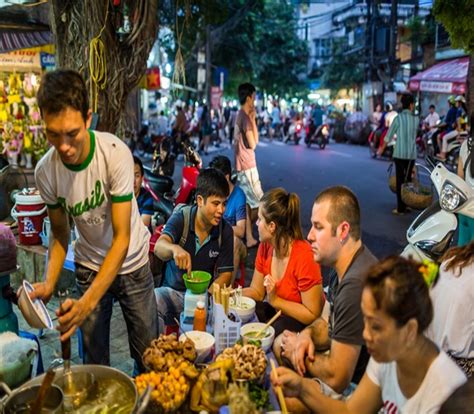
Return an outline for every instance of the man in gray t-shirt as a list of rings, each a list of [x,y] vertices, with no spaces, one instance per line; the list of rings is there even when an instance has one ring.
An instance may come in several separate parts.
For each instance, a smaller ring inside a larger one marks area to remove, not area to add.
[[[312,225],[308,238],[312,248],[315,261],[333,269],[334,273],[331,279],[328,297],[330,308],[329,321],[320,318],[299,334],[286,331],[275,340],[274,349],[276,356],[280,355],[301,375],[309,374],[320,382],[322,392],[336,398],[345,396],[351,382],[358,382],[364,373],[368,360],[367,353],[362,335],[364,326],[362,313],[360,305],[364,279],[368,269],[378,261],[361,241],[360,210],[356,196],[347,188],[339,186],[326,189],[318,195],[313,206],[311,219]],[[297,412],[300,406],[298,401],[289,401],[293,406],[288,410]],[[314,351],[330,351],[323,353]]]

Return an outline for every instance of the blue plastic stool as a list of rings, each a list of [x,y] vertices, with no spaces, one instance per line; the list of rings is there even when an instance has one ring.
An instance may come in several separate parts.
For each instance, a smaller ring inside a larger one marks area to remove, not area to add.
[[[29,332],[19,330],[19,336],[23,338],[35,341],[37,343],[38,349],[37,360],[36,375],[40,375],[44,373],[44,368],[42,359],[41,348],[39,340],[37,336]]]

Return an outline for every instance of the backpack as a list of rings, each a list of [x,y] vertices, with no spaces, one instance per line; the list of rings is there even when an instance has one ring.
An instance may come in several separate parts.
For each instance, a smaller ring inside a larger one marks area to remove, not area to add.
[[[179,240],[178,245],[183,248],[186,244],[187,238],[189,231],[190,222],[191,218],[191,213],[193,205],[189,205],[181,203],[174,207],[173,214],[181,211],[183,215],[183,231]],[[163,282],[163,273],[165,262],[159,258],[154,252],[149,253],[150,265],[154,280],[155,288],[161,286]],[[219,230],[218,245],[220,250],[222,243],[222,237],[223,219],[220,220],[219,226]],[[161,230],[165,229],[163,225]]]

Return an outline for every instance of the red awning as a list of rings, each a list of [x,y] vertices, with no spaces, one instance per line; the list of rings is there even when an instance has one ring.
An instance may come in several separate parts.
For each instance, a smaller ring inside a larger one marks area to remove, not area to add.
[[[418,91],[435,92],[451,94],[464,94],[466,91],[466,81],[468,72],[469,60],[469,56],[441,62],[424,71],[420,72],[411,78],[409,82],[409,89],[412,91]]]

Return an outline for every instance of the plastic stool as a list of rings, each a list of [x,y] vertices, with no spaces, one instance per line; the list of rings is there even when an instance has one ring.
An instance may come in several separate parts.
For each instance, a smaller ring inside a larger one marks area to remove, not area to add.
[[[19,330],[19,337],[31,340],[36,342],[37,343],[38,351],[37,356],[36,373],[33,372],[34,376],[40,375],[44,373],[44,368],[42,359],[41,348],[39,340],[37,336],[29,332]]]

